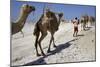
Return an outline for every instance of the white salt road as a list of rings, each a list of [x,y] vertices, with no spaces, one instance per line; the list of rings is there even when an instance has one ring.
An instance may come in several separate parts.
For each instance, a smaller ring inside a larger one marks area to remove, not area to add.
[[[29,24],[27,22],[23,30],[25,37],[24,36],[23,38],[21,33],[16,33],[18,34],[13,35],[11,44],[12,46],[12,60],[11,58],[12,62],[12,65],[25,65],[25,64],[27,65],[42,64],[56,63],[71,62],[88,61],[94,61],[95,59],[95,28],[96,27],[92,26],[91,27],[89,30],[85,31],[80,31],[80,24],[79,27],[79,35],[78,37],[74,37],[72,36],[73,32],[73,24],[69,23],[61,23],[59,27],[59,30],[56,32],[54,38],[55,36],[55,42],[57,46],[57,48],[54,48],[52,45],[51,48],[52,52],[51,53],[47,53],[47,51],[49,44],[50,37],[50,33],[48,31],[48,34],[44,39],[42,42],[42,47],[44,51],[47,56],[43,57],[43,56],[38,57],[37,58],[34,44],[35,40],[35,36],[32,35],[34,28],[34,24]]]

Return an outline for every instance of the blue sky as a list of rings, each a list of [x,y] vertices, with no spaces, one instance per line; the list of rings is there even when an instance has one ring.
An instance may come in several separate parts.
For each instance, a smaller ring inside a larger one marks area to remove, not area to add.
[[[35,6],[36,10],[34,14],[34,16],[32,12],[28,17],[27,21],[30,22],[36,22],[39,18],[43,12],[43,8],[45,4],[48,5],[51,10],[51,11],[58,12],[63,12],[64,14],[64,19],[69,20],[75,18],[73,17],[78,17],[78,19],[81,15],[85,14],[89,14],[87,15],[94,16],[95,18],[96,7],[94,6],[78,5],[68,4],[59,4],[51,3],[53,4],[48,3],[36,2],[31,2],[23,1],[25,2],[19,1],[11,0],[11,21],[15,21],[18,17],[19,16],[20,8],[22,5],[23,4],[28,4],[34,6]]]

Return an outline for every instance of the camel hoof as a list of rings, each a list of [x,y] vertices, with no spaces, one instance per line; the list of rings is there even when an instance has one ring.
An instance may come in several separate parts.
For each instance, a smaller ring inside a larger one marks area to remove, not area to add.
[[[41,54],[37,54],[37,56],[41,56]]]
[[[54,45],[55,48],[58,46]]]
[[[48,50],[47,53],[50,53],[52,51]]]
[[[43,56],[47,56],[43,53],[42,54]]]

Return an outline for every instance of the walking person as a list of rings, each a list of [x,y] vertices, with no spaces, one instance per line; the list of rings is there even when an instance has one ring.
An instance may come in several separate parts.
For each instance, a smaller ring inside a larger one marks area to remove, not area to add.
[[[77,37],[78,31],[79,20],[77,18],[76,16],[74,20],[72,20],[72,22],[74,26],[74,30],[73,37]]]

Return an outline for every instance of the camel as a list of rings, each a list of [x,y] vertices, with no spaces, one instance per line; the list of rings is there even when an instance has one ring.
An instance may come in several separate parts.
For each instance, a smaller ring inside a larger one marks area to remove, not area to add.
[[[94,16],[89,16],[89,21],[92,23],[96,21]]]
[[[86,27],[89,27],[89,23],[91,25],[94,21],[95,23],[95,17],[86,15],[83,15],[80,20],[81,24],[81,29],[82,31],[82,27],[84,31]]]
[[[80,19],[81,25],[81,31],[83,29],[84,31],[87,26],[88,28],[89,16],[87,15],[83,15],[83,17],[82,15]]]
[[[53,42],[53,46],[56,47],[54,40],[54,33],[57,31],[60,24],[61,19],[63,15],[63,13],[55,13],[47,9],[45,13],[43,14],[42,15],[39,20],[36,24],[34,30],[33,35],[37,36],[36,37],[35,43],[36,53],[37,56],[41,56],[41,54],[38,53],[37,45],[38,46],[39,45],[41,52],[44,57],[45,55],[45,54],[42,49],[41,44],[42,40],[46,37],[47,33],[47,31],[49,31],[51,35],[51,37],[48,50],[46,51],[49,52],[50,52],[50,47],[52,42]],[[40,36],[40,32],[41,32],[41,36]],[[57,17],[58,15],[58,19]],[[40,37],[39,39],[39,35]],[[56,17],[56,15],[57,15],[57,16]]]
[[[11,27],[12,35],[17,33],[20,32],[23,34],[22,29],[23,28],[27,18],[29,14],[33,11],[35,11],[35,7],[33,6],[31,6],[27,4],[23,4],[21,8],[20,15],[17,21],[15,22],[17,23],[11,22],[12,24],[12,29]]]

